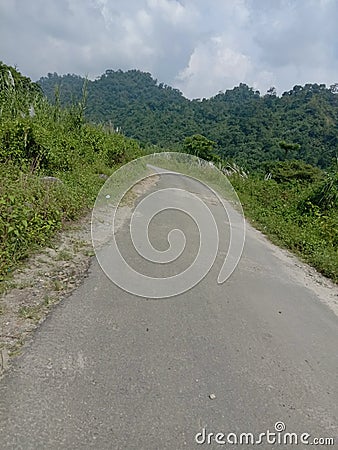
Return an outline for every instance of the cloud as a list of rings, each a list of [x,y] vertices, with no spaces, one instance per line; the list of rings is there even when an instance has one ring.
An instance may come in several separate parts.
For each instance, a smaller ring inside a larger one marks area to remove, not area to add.
[[[178,1],[174,0],[147,0],[147,5],[150,10],[158,13],[159,17],[171,24],[175,26],[181,24],[189,24],[189,15],[188,10]]]
[[[108,68],[125,70],[133,68],[149,71],[158,79],[179,88],[189,97],[206,97],[244,82],[264,93],[273,84],[280,91],[291,89],[293,85],[314,82],[331,84],[337,81],[338,57],[338,34],[335,20],[338,15],[338,3],[334,0],[231,0],[109,0],[37,0],[30,2],[23,0],[0,1],[0,15],[2,22],[0,33],[0,46],[1,58],[8,64],[16,64],[23,73],[36,79],[48,72],[73,73],[95,77]]]
[[[180,72],[177,77],[177,84],[183,89],[187,96],[192,97],[198,96],[198,93],[203,91],[203,96],[210,96],[214,94],[216,86],[232,86],[240,80],[245,80],[249,71],[251,71],[252,64],[249,57],[242,53],[233,50],[227,46],[226,40],[222,37],[212,37],[207,42],[199,44],[194,50],[189,60],[187,67]]]

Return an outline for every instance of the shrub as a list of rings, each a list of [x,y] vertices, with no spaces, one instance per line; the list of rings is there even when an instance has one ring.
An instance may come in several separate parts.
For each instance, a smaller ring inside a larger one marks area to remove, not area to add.
[[[323,178],[323,172],[318,168],[305,163],[299,160],[291,160],[287,161],[277,161],[266,163],[264,165],[266,172],[271,173],[272,179],[280,183],[299,181],[304,182],[316,182]]]

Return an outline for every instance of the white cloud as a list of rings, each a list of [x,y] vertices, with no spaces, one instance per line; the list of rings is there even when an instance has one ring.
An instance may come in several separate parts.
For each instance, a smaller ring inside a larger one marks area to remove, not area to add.
[[[199,45],[195,48],[191,56],[187,67],[178,74],[177,81],[179,86],[188,97],[198,97],[201,92],[205,96],[210,96],[214,94],[220,86],[232,86],[240,80],[244,81],[251,69],[251,62],[249,57],[228,47],[225,39],[221,37],[213,37],[206,42]]]
[[[172,24],[175,25],[186,21],[187,17],[187,12],[183,5],[179,2],[175,0],[147,0],[147,5],[151,11],[155,11],[155,12],[159,13],[163,20],[167,21]]]
[[[0,31],[0,54],[5,63],[17,65],[22,72],[36,79],[48,72],[88,74],[93,77],[100,74],[107,68],[124,70],[134,68],[151,71],[156,78],[181,89],[187,95],[195,97],[209,96],[244,82],[263,92],[274,84],[279,92],[290,89],[293,85],[314,82],[330,84],[338,81],[338,33],[336,25],[338,14],[338,2],[334,0],[229,0],[113,0],[13,0],[0,0],[0,16],[2,20]]]

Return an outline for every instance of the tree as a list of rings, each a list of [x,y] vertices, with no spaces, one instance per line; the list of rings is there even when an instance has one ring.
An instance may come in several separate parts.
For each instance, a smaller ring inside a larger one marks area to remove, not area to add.
[[[210,160],[213,158],[213,151],[216,145],[215,142],[208,139],[205,136],[198,134],[188,137],[184,138],[183,148],[185,152],[196,156],[203,159]]]
[[[285,154],[285,159],[290,151],[297,151],[300,149],[300,145],[296,143],[288,143],[284,141],[280,141],[279,144],[280,148],[284,150]]]
[[[150,145],[157,145],[168,150],[182,146],[185,137],[200,134],[217,143],[217,153],[223,158],[231,158],[239,164],[251,169],[259,168],[264,161],[295,158],[323,168],[328,168],[337,150],[338,134],[337,122],[338,100],[338,83],[327,89],[324,84],[308,84],[304,86],[297,85],[290,91],[278,97],[273,86],[262,96],[244,83],[232,89],[221,92],[209,99],[189,100],[178,91],[163,83],[157,83],[150,74],[134,70],[125,72],[109,70],[95,81],[88,80],[87,90],[88,96],[84,113],[87,120],[96,123],[114,123],[114,128],[121,127],[126,135]],[[53,102],[55,86],[60,86],[60,106],[81,102],[84,79],[76,75],[59,76],[51,73],[51,77],[40,78],[39,83],[47,97]],[[196,148],[189,149],[189,144],[186,151],[196,152]],[[277,145],[282,140],[287,144]],[[297,146],[291,142],[297,142],[301,147]],[[210,157],[207,151],[206,158]]]
[[[270,87],[267,91],[267,94],[265,95],[270,96],[276,97],[277,96],[277,92],[275,87],[274,86]]]
[[[323,176],[323,172],[318,168],[298,160],[289,160],[287,161],[276,161],[265,163],[264,165],[266,172],[271,174],[272,178],[276,181],[280,183],[292,182],[297,181],[302,182],[313,183],[317,182],[321,180]]]

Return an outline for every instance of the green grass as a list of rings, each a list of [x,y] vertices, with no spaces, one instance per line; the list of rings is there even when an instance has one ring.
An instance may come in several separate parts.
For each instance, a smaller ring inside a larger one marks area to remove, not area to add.
[[[278,245],[289,249],[315,268],[324,275],[331,278],[334,282],[338,282],[338,211],[337,204],[333,204],[324,209],[309,202],[308,199],[313,197],[313,193],[323,185],[323,181],[309,182],[277,182],[273,180],[265,180],[257,176],[252,176],[246,179],[231,176],[231,181],[238,193],[245,213],[255,227],[259,229]],[[308,208],[303,207],[308,204]]]
[[[55,258],[59,261],[68,261],[72,260],[73,256],[71,253],[65,250],[60,250],[57,255],[57,258]]]
[[[0,86],[0,281],[4,280],[13,272],[20,262],[34,251],[49,244],[54,234],[70,221],[76,220],[93,206],[95,199],[107,176],[111,175],[119,166],[142,154],[140,146],[133,140],[129,139],[102,126],[86,123],[83,117],[84,103],[62,109],[58,104],[52,106],[33,85],[29,80],[25,79],[12,68],[6,67],[1,76],[6,77],[10,68],[15,80],[15,86],[6,80]],[[58,178],[58,182],[45,181],[46,176]],[[65,254],[58,257],[68,260]]]
[[[21,307],[19,311],[19,317],[23,318],[24,319],[29,319],[35,322],[37,322],[41,319],[42,315],[42,307],[40,306],[24,306],[26,307]]]

